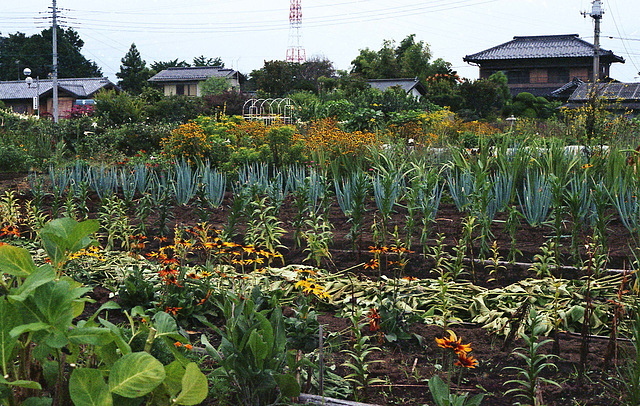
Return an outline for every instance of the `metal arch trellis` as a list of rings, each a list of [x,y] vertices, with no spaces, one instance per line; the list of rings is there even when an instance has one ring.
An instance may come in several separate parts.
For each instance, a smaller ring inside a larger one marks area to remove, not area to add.
[[[290,98],[260,99],[253,98],[246,101],[243,106],[243,116],[246,120],[255,121],[260,121],[267,125],[275,123],[282,123],[286,125],[293,124],[294,120],[293,118],[294,104]]]

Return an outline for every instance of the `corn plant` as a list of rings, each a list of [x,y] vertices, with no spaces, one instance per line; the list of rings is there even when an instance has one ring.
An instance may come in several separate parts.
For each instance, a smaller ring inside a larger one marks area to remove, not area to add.
[[[551,186],[548,178],[542,173],[536,170],[531,170],[526,173],[522,196],[518,195],[518,199],[521,207],[522,213],[527,222],[533,227],[538,227],[547,220],[552,201],[552,197]]]

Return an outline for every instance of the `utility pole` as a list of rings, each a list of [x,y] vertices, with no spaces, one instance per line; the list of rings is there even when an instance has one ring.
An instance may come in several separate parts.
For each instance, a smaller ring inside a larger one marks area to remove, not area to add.
[[[594,19],[594,48],[593,71],[593,81],[594,85],[599,79],[600,67],[599,59],[600,53],[600,22],[604,13],[601,0],[593,0],[592,11],[589,13],[585,12],[581,13],[586,17],[587,15]]]
[[[54,122],[58,123],[59,119],[58,102],[58,64],[57,41],[57,11],[56,0],[52,0],[53,4],[52,13],[52,18],[53,26],[52,30],[53,64],[52,74],[53,106],[53,114]]]

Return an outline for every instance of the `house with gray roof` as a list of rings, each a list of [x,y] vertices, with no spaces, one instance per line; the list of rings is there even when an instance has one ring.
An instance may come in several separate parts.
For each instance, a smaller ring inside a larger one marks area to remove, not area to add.
[[[400,78],[396,79],[371,79],[366,82],[373,88],[375,88],[381,91],[384,91],[391,88],[399,88],[405,91],[406,93],[418,98],[426,94],[426,89],[420,82],[417,78]]]
[[[215,76],[227,79],[229,83],[229,89],[239,89],[243,76],[237,71],[216,66],[203,66],[201,67],[171,67],[160,72],[149,79],[148,81],[162,86],[164,91],[165,96],[181,95],[190,96],[201,96],[201,84],[209,78]]]
[[[17,81],[0,81],[0,100],[7,107],[18,113],[25,114],[34,114],[34,99],[37,98],[41,116],[53,112],[53,79],[40,79],[28,84],[25,80]],[[65,112],[70,110],[76,105],[82,105],[93,104],[93,98],[100,90],[113,90],[120,91],[119,87],[106,78],[66,78],[58,79],[58,110],[63,117]]]
[[[480,70],[480,78],[484,79],[499,71],[504,72],[508,80],[507,84],[513,97],[522,92],[529,92],[536,96],[550,96],[551,92],[567,84],[576,78],[584,82],[589,81],[593,76],[593,67],[594,45],[579,38],[578,34],[568,34],[566,35],[517,36],[510,41],[477,53],[465,56],[464,61],[478,66]],[[609,78],[611,63],[624,63],[624,59],[616,55],[610,50],[600,49],[600,71],[598,77],[603,78]]]
[[[605,108],[610,111],[640,113],[640,83],[631,83],[611,82],[609,83],[598,83],[594,90],[592,83],[582,83],[578,85],[568,99],[564,106],[568,108],[578,108],[589,102],[590,98],[597,97],[603,103]]]

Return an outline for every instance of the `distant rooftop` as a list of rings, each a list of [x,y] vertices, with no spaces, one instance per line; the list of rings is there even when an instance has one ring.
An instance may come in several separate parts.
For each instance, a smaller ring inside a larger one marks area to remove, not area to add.
[[[399,87],[408,93],[415,88],[422,94],[424,94],[427,92],[417,78],[398,78],[396,79],[370,79],[366,81],[373,88],[383,91],[390,88],[395,87]]]
[[[522,36],[514,36],[513,40],[474,54],[463,57],[464,62],[480,63],[484,61],[496,60],[517,59],[558,58],[593,57],[593,53],[594,45],[579,38],[578,34],[566,34],[562,35]],[[624,59],[614,54],[609,50],[600,49],[600,54],[601,58],[609,59],[609,62],[619,62],[624,63]]]
[[[225,78],[229,78],[235,75],[238,72],[232,69],[219,67],[205,66],[203,67],[171,67],[160,72],[148,80],[151,82],[163,82],[186,81],[199,81],[208,79],[209,77],[216,76]]]
[[[24,80],[16,81],[6,81],[0,82],[0,100],[23,99],[27,99],[35,97],[38,91],[40,96],[52,91],[53,85],[52,79],[41,79],[36,82],[36,80],[29,86]],[[119,88],[107,78],[70,78],[58,79],[58,88],[79,98],[87,98],[104,88]]]

